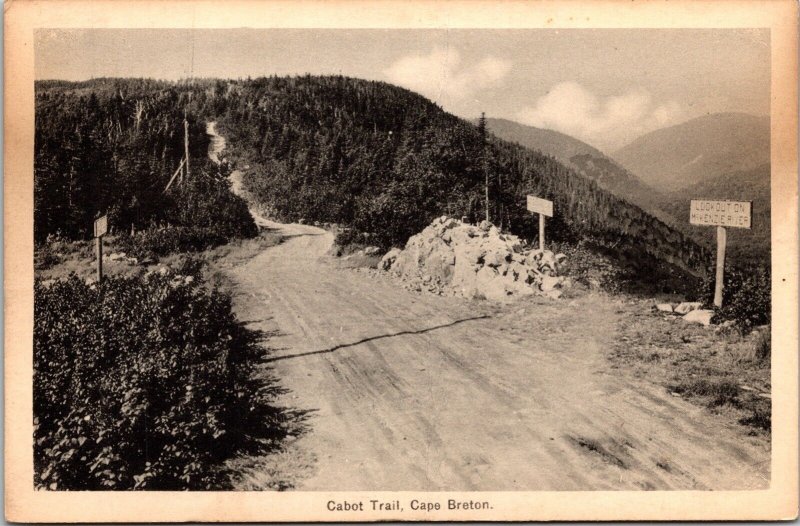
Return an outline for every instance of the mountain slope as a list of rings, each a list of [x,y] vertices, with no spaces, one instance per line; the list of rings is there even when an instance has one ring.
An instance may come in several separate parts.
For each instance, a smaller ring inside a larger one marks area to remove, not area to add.
[[[178,115],[155,119],[148,114],[146,123],[179,144],[184,132],[180,115],[185,110],[199,133],[202,121],[217,121],[221,134],[230,139],[229,159],[247,168],[242,182],[267,216],[286,221],[304,220],[339,223],[350,234],[347,240],[383,246],[400,245],[439,215],[447,214],[477,222],[486,216],[484,166],[490,175],[488,213],[495,224],[533,241],[538,235],[538,220],[525,209],[525,194],[534,194],[554,201],[556,213],[547,223],[548,239],[556,243],[586,243],[623,262],[635,275],[651,277],[658,271],[674,276],[696,271],[706,264],[709,253],[680,232],[618,197],[551,157],[492,136],[483,137],[477,126],[449,114],[419,94],[384,83],[336,76],[268,77],[240,81],[197,80],[151,85],[135,79],[103,79],[78,83],[60,82],[39,86],[49,92],[47,97],[68,95],[78,101],[89,92],[118,108],[133,127],[123,131],[136,137],[136,111],[140,100],[149,101],[152,96],[171,106]],[[147,187],[161,192],[176,168],[180,148],[173,159],[163,148],[143,145],[135,151],[149,159]],[[117,202],[122,193],[143,186],[136,180],[129,186],[108,186],[110,202]],[[46,210],[52,192],[41,192],[42,210]],[[208,139],[192,139],[192,145],[207,147]],[[40,102],[57,113],[58,106],[43,98]],[[55,139],[37,142],[46,152]],[[104,135],[97,132],[98,141],[105,145]],[[60,177],[59,184],[73,181]]]
[[[517,143],[525,147],[537,150],[553,157],[563,163],[569,163],[574,156],[587,155],[594,157],[604,157],[603,153],[586,143],[565,134],[552,130],[525,125],[507,119],[491,118],[486,118],[487,128],[497,136],[505,140]]]
[[[739,170],[750,170],[770,161],[770,133],[769,118],[738,113],[722,113],[700,117],[678,125],[654,131],[641,137],[614,153],[612,157],[629,170],[641,177],[644,182],[662,191],[675,191],[717,176]]]
[[[728,228],[728,254],[732,264],[758,264],[767,267],[770,263],[771,246],[770,229],[770,164],[766,163],[749,170],[737,171],[720,175],[700,182],[680,191],[669,195],[664,208],[684,225],[686,233],[710,248],[715,246],[715,229],[711,227],[689,225],[689,209],[691,199],[705,198],[753,201],[753,212],[752,229]]]
[[[669,217],[660,210],[659,206],[663,199],[657,191],[645,184],[637,177],[597,149],[579,140],[556,131],[528,126],[504,119],[487,119],[487,127],[496,136],[553,157],[561,163],[571,168],[579,174],[598,183],[601,187],[626,200],[641,207],[650,213],[665,221],[669,221]]]
[[[482,141],[478,127],[447,113],[420,95],[389,84],[342,77],[307,77],[271,78],[229,82],[214,104],[226,108],[218,121],[239,160],[251,167],[243,180],[247,188],[273,217],[294,222],[299,219],[334,222],[354,228],[360,241],[385,246],[400,245],[438,216],[446,214],[476,222],[485,217]],[[525,209],[525,194],[537,195],[555,201],[556,216],[548,221],[548,235],[552,240],[574,242],[587,238],[627,254],[626,259],[647,266],[663,262],[689,269],[705,263],[706,253],[684,235],[550,157],[490,136],[487,152],[490,181],[490,214],[492,221],[533,241],[537,235],[537,219]]]

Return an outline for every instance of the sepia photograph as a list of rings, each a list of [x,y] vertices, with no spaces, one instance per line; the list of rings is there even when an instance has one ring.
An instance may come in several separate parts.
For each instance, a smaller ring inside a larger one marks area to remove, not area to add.
[[[698,27],[122,27],[35,27],[32,34],[32,260],[29,392],[32,396],[32,479],[14,481],[36,493],[123,492],[323,493],[304,520],[435,520],[441,511],[493,517],[502,507],[491,492],[669,492],[766,491],[774,488],[773,303],[776,275],[775,217],[796,221],[796,209],[775,209],[773,51],[770,27],[712,27]],[[796,264],[796,239],[788,254]]]

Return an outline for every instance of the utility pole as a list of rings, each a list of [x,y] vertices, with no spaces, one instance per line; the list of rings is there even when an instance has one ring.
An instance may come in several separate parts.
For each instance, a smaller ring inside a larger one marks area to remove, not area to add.
[[[188,121],[186,116],[186,112],[184,112],[184,122],[185,142],[184,140],[185,146],[185,160],[186,178],[188,179],[190,176],[189,150],[189,128]]]
[[[489,206],[490,208],[489,195],[489,181],[488,164],[486,156],[486,123],[485,112],[482,112],[478,125],[481,143],[481,163],[485,179],[485,219],[487,223],[490,222],[490,213]]]

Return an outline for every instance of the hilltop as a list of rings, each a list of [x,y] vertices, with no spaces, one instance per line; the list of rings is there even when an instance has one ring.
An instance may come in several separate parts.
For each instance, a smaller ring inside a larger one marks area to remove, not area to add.
[[[721,113],[702,116],[681,124],[657,130],[643,136],[613,153],[613,158],[626,168],[636,174],[646,183],[662,191],[680,190],[724,174],[740,170],[751,170],[770,161],[770,131],[769,118],[739,113]]]

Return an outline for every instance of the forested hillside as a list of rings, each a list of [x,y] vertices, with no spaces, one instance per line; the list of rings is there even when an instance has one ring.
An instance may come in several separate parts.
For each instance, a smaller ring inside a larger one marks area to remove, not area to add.
[[[728,228],[728,238],[727,253],[730,263],[737,265],[747,265],[754,264],[767,267],[770,265],[771,244],[770,183],[770,164],[764,164],[754,169],[727,173],[691,186],[684,190],[669,195],[663,207],[684,225],[688,233],[709,247],[715,246],[715,228],[689,225],[689,211],[691,199],[721,199],[753,201],[752,229]]]
[[[302,77],[298,78],[266,78],[231,83],[216,92],[215,108],[221,125],[243,165],[249,166],[244,183],[270,213],[281,219],[329,221],[351,226],[372,236],[366,238],[385,247],[401,244],[442,213],[479,222],[485,215],[483,141],[478,127],[442,111],[439,107],[417,94],[388,84],[340,77]],[[537,220],[525,208],[525,194],[534,194],[555,201],[556,216],[547,222],[549,235],[556,240],[592,239],[630,259],[666,261],[684,267],[696,268],[704,264],[705,253],[692,241],[639,208],[620,199],[550,157],[488,135],[485,163],[490,174],[490,218],[497,224],[534,240]]]
[[[525,194],[534,194],[555,201],[556,216],[548,221],[548,235],[552,240],[590,242],[647,272],[664,262],[693,271],[706,265],[707,253],[687,237],[548,156],[482,133],[475,125],[451,115],[420,95],[388,84],[341,77],[305,77],[228,81],[209,80],[175,83],[135,80],[103,79],[79,83],[37,82],[36,189],[36,238],[58,233],[72,238],[87,237],[94,214],[107,210],[117,231],[171,225],[186,229],[205,228],[211,241],[255,232],[244,203],[229,192],[220,170],[206,161],[205,121],[216,120],[228,140],[231,157],[247,169],[244,183],[264,209],[278,219],[335,222],[352,229],[353,238],[385,247],[401,244],[442,213],[477,221],[484,217],[484,165],[490,174],[490,216],[493,223],[535,240],[537,220],[525,208]],[[183,111],[189,116],[192,172],[191,181],[163,191],[182,156]]]
[[[79,83],[52,81],[36,82],[34,230],[37,243],[52,235],[68,239],[84,239],[91,236],[93,218],[107,212],[112,231],[118,233],[170,227],[160,235],[162,244],[190,248],[223,242],[231,237],[255,235],[255,227],[243,201],[230,193],[223,173],[207,159],[208,140],[196,86],[137,79],[100,79]],[[189,123],[191,177],[166,189],[184,154],[184,110]]]

